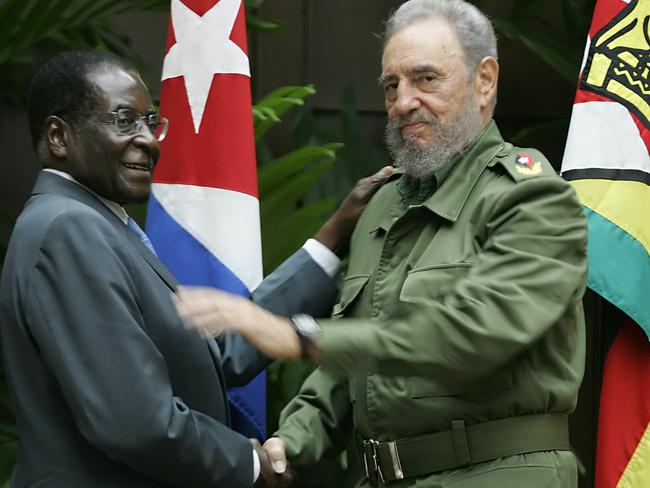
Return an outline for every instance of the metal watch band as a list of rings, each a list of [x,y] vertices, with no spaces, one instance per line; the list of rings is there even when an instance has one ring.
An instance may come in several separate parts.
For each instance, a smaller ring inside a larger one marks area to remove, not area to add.
[[[291,317],[290,320],[300,340],[301,356],[304,359],[309,359],[309,346],[321,335],[321,329],[317,322],[311,316],[303,314],[298,314]]]

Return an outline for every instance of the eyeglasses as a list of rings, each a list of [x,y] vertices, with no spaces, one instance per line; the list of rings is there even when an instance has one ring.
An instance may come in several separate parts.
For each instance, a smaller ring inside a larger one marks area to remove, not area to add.
[[[134,109],[123,108],[118,110],[109,112],[81,111],[67,111],[59,115],[69,114],[90,116],[97,117],[99,123],[103,124],[112,125],[116,132],[125,135],[134,135],[138,133],[142,130],[145,124],[158,141],[162,141],[165,137],[167,133],[169,124],[167,119],[154,112],[150,112],[142,114]]]

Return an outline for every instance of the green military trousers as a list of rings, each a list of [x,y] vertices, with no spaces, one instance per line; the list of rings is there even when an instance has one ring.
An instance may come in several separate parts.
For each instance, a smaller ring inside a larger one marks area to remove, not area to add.
[[[400,488],[578,488],[576,459],[571,451],[545,451],[512,456],[481,463],[465,468],[439,472],[426,476],[377,484],[366,479],[360,484],[359,488],[379,487]]]

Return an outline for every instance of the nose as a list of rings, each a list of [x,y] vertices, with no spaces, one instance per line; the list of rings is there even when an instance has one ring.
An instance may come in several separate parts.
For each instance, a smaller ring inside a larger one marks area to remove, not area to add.
[[[405,83],[401,83],[397,88],[396,98],[389,108],[389,115],[407,115],[421,107],[421,103],[416,88]]]
[[[155,163],[158,159],[160,155],[160,143],[148,126],[144,125],[133,140],[133,144],[140,149],[150,155],[154,162]]]

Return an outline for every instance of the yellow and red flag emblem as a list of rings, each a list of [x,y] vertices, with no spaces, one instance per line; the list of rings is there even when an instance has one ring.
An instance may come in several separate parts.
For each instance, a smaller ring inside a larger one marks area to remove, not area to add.
[[[576,189],[589,220],[589,287],[624,312],[630,319],[621,324],[605,324],[620,326],[606,359],[601,395],[595,488],[644,488],[650,486],[650,394],[647,386],[650,382],[650,302],[647,297],[650,286],[650,220],[647,216],[650,200],[650,0],[598,0],[594,13],[562,167],[562,174]]]

